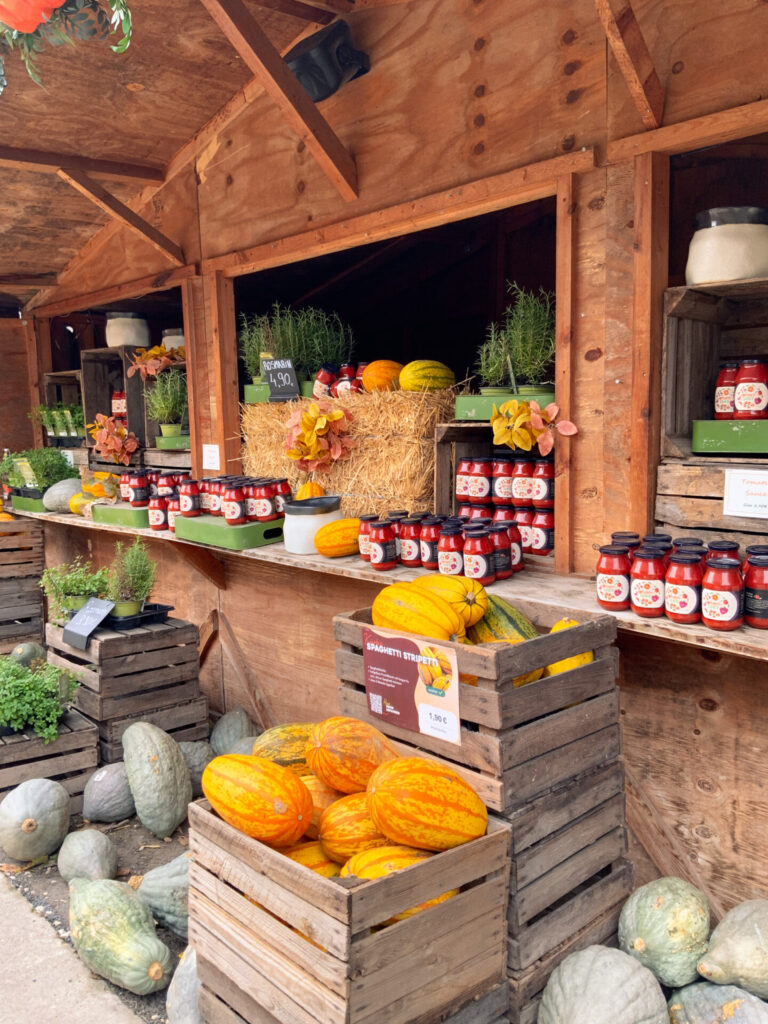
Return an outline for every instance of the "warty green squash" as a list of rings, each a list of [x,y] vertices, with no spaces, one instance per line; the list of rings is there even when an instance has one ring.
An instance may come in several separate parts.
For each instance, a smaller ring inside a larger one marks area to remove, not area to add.
[[[705,979],[720,985],[732,983],[763,999],[768,999],[768,900],[757,899],[743,902],[727,912],[710,937],[708,951],[699,962],[698,971]]]
[[[128,781],[124,762],[120,761],[99,768],[89,779],[86,784],[83,796],[83,818],[88,821],[105,822],[117,822],[133,816],[135,812],[135,805]]]
[[[62,878],[68,882],[77,877],[92,880],[102,878],[115,878],[118,866],[118,856],[117,849],[109,836],[94,829],[85,829],[80,831],[72,832],[65,837],[57,857],[57,867]]]
[[[27,642],[16,645],[10,653],[9,658],[19,663],[28,668],[35,668],[40,666],[46,664],[47,658],[45,648],[40,644],[36,642]]]
[[[175,971],[167,992],[166,1005],[166,1015],[168,1024],[206,1024],[198,1008],[198,995],[200,984],[197,972],[196,959],[196,951],[189,945],[185,950]]]
[[[258,734],[260,730],[256,727],[249,717],[247,711],[241,707],[236,707],[227,712],[218,719],[213,727],[210,738],[210,743],[216,755],[231,753],[233,744],[247,736]]]
[[[192,798],[192,787],[187,763],[176,741],[159,727],[147,722],[139,722],[131,725],[122,736],[126,773],[136,807],[136,812],[142,824],[160,838],[168,837],[187,816],[187,807]]]
[[[203,795],[201,781],[203,772],[208,763],[216,756],[214,751],[209,742],[204,741],[180,741],[179,747],[187,763],[192,786],[193,798],[198,798]]]
[[[187,939],[188,929],[189,866],[190,854],[185,852],[167,863],[149,871],[143,876],[134,876],[129,883],[136,891],[141,900],[148,906],[157,922],[167,927],[183,938]]]
[[[768,1024],[768,1004],[742,989],[732,985],[717,985],[706,982],[699,982],[687,986],[673,993],[668,1003],[670,1024]]]
[[[20,861],[28,861],[49,855],[59,847],[68,831],[70,818],[70,798],[66,789],[58,782],[48,779],[32,779],[21,783],[8,793],[0,805],[0,845],[8,856]]]
[[[70,902],[69,922],[72,941],[81,959],[90,970],[113,983],[138,995],[145,995],[167,987],[173,968],[173,954],[156,935],[151,911],[130,887],[116,881],[104,879],[92,881],[76,878],[69,884]]]

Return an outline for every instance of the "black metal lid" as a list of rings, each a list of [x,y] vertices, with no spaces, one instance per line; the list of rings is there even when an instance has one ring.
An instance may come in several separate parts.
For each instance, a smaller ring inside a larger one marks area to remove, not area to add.
[[[658,559],[663,560],[664,556],[664,548],[658,547],[642,547],[636,550],[633,557],[645,560],[649,560]]]
[[[768,556],[764,555],[751,555],[748,559],[748,564],[760,568],[768,568]]]
[[[663,533],[653,533],[651,534],[644,535],[642,539],[644,543],[648,542],[653,543],[657,541],[662,542],[672,542],[671,534]]]
[[[604,554],[627,555],[629,552],[629,548],[622,545],[611,544],[602,546],[599,549],[600,553]]]
[[[768,208],[752,206],[731,206],[727,207],[718,207],[698,212],[695,217],[696,230],[729,224],[768,224]]]
[[[670,556],[670,562],[677,564],[698,564],[700,561],[700,556],[694,552],[679,552]]]
[[[736,559],[724,557],[718,557],[720,558],[711,559],[706,566],[709,568],[740,568],[741,562]]]
[[[309,516],[316,515],[320,515],[340,509],[341,499],[338,495],[327,495],[300,500],[285,501],[284,506],[284,511],[291,515]]]
[[[710,541],[707,548],[711,551],[721,551],[738,550],[739,546],[737,542],[724,540]]]

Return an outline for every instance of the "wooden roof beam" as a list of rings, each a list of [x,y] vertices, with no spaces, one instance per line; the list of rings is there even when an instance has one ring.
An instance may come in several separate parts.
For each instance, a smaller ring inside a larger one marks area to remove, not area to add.
[[[21,149],[0,145],[0,167],[44,173],[55,174],[61,169],[93,174],[99,177],[120,180],[135,180],[146,182],[162,183],[165,179],[165,173],[163,168],[90,158],[81,156],[52,153],[28,149]]]
[[[159,252],[178,266],[184,266],[185,261],[182,249],[97,183],[93,181],[84,173],[76,171],[67,171],[60,169],[57,173],[60,178],[65,181],[114,219],[120,221],[128,228],[149,243]]]
[[[595,0],[595,5],[610,45],[633,100],[646,127],[652,129],[660,127],[665,103],[665,94],[643,35],[634,13],[630,0]]]
[[[0,288],[15,288],[24,289],[48,287],[57,284],[57,276],[54,274],[13,274],[11,275],[0,275]]]
[[[321,168],[347,202],[358,197],[357,172],[354,160],[285,63],[277,50],[240,0],[201,0],[210,15],[270,96],[282,110],[284,116],[316,159]]]
[[[326,8],[315,0],[308,2],[301,0],[256,0],[259,7],[279,12],[312,23],[316,23],[320,25],[326,25],[335,19],[336,13]],[[348,3],[347,7],[351,10],[352,6]]]

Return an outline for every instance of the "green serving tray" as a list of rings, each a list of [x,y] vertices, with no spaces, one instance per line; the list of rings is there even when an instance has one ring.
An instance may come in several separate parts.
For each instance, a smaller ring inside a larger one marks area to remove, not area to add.
[[[269,402],[270,389],[268,384],[246,384],[244,387],[244,402],[248,404]]]
[[[129,503],[120,502],[113,505],[93,504],[92,509],[94,522],[110,525],[142,529],[149,529],[148,508],[133,508]]]
[[[504,403],[513,399],[520,401],[537,401],[542,408],[554,400],[552,392],[546,392],[527,394],[504,393],[496,395],[460,395],[455,398],[455,420],[486,422],[490,420],[495,405],[497,409]]]
[[[45,508],[41,498],[32,498],[13,495],[12,500],[12,509],[25,512],[44,513],[50,511]]]
[[[714,420],[710,421],[693,421],[692,451],[701,454],[757,454],[768,455],[768,420]]]
[[[195,517],[187,517],[178,514],[175,521],[175,530],[177,539],[191,541],[231,550],[243,550],[280,542],[283,538],[283,519],[264,523],[248,523],[238,526],[228,526],[222,517],[206,515]]]
[[[184,434],[173,437],[166,437],[159,435],[155,437],[155,447],[160,450],[190,450],[190,436]]]

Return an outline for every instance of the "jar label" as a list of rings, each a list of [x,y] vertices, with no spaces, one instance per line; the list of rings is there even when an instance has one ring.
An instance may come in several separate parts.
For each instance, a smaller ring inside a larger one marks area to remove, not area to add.
[[[511,549],[500,548],[494,550],[492,558],[494,571],[497,576],[501,573],[510,570],[512,565],[511,558]]]
[[[438,562],[438,549],[436,541],[420,540],[421,556],[422,566],[435,566]]]
[[[493,493],[496,498],[505,498],[510,499],[513,495],[513,487],[512,489],[513,480],[511,476],[493,477]]]
[[[370,556],[370,537],[368,533],[360,533],[358,538],[359,546],[359,552],[362,557]]]
[[[370,555],[370,561],[372,565],[379,565],[391,563],[396,561],[396,550],[394,540],[382,542],[380,541],[370,541],[369,547]]]
[[[148,517],[150,526],[156,526],[165,525],[166,521],[166,512],[164,509],[154,508],[150,508],[148,512]]]
[[[211,497],[210,493],[206,490],[201,492],[199,497],[200,499],[200,507],[204,510],[210,510],[211,505],[210,502]]]
[[[148,501],[149,495],[149,490],[145,487],[133,487],[129,486],[128,491],[128,499],[131,503],[144,502]]]
[[[714,407],[716,413],[732,413],[734,410],[734,399],[735,389],[734,385],[717,387],[715,391],[715,400]]]
[[[330,393],[330,386],[316,379],[313,386],[313,396],[317,401],[328,397]]]
[[[172,510],[168,510],[168,529],[175,532],[175,520],[178,513],[176,509]]]
[[[735,410],[742,411],[760,411],[768,408],[768,386],[761,382],[739,383],[735,388],[734,401]]]
[[[401,547],[401,561],[420,564],[420,546],[419,541],[412,539],[403,539],[400,541]]]
[[[158,496],[165,497],[173,496],[175,492],[175,488],[172,486],[166,486],[168,485],[160,486],[158,484]]]
[[[120,490],[120,496],[122,501],[126,501],[130,500],[130,496],[131,490],[128,484],[121,482],[119,486]]]
[[[547,552],[551,551],[554,546],[554,530],[540,527],[531,527],[531,545],[533,552],[543,551]]]
[[[531,529],[530,525],[525,525],[517,523],[521,538],[521,544],[523,551],[530,550],[532,546]]]
[[[755,619],[759,619],[768,622],[768,590],[748,587],[745,593],[745,611],[748,616]]]
[[[468,477],[469,485],[468,496],[475,498],[480,498],[489,496],[491,492],[491,481],[489,477],[473,475]]]
[[[111,410],[113,417],[118,415],[123,416],[127,415],[127,403],[126,398],[121,398],[117,399],[113,398],[111,401]]]
[[[743,591],[739,594],[729,591],[723,591],[704,588],[702,592],[702,616],[708,619],[719,621],[730,621],[740,617],[743,611]]]
[[[180,512],[185,513],[199,510],[200,505],[199,496],[200,495],[182,494],[179,499],[180,503]]]
[[[252,499],[248,499],[248,510],[250,515],[255,515],[257,519],[268,519],[275,513],[275,506],[270,498],[262,498]]]
[[[680,615],[689,615],[698,613],[700,609],[701,595],[700,588],[680,584],[673,582],[666,582],[664,604],[667,611]]]
[[[224,518],[229,521],[245,518],[245,507],[242,501],[231,500],[223,503],[222,510]]]
[[[469,477],[464,474],[457,474],[455,484],[455,493],[457,497],[461,497],[469,495]]]
[[[532,500],[536,501],[549,500],[554,496],[554,480],[546,478],[532,478],[530,488],[529,494]]]
[[[620,603],[625,601],[629,595],[630,591],[630,584],[629,577],[623,574],[603,573],[598,573],[596,578],[597,586],[597,598],[607,603]]]
[[[284,515],[285,504],[286,498],[290,497],[290,495],[280,494],[282,493],[277,493],[274,500],[275,502],[275,509],[278,514]]]
[[[531,493],[532,477],[516,477],[512,479],[512,486],[511,495],[513,498],[522,499],[529,498]]]
[[[662,608],[664,604],[664,580],[641,579],[632,579],[630,591],[632,605],[644,609],[651,609]]]
[[[438,551],[438,568],[440,573],[447,575],[463,575],[463,565],[464,561],[462,552],[458,551]]]
[[[395,542],[395,556],[398,561],[401,557],[401,542],[400,538],[398,534],[396,534],[394,544]]]
[[[210,509],[213,514],[219,513],[221,509],[221,495],[217,493],[213,492],[209,494],[210,500]]]
[[[516,542],[512,541],[510,544],[510,563],[512,567],[519,565],[522,561],[522,546]]]
[[[481,579],[493,575],[493,570],[491,564],[491,560],[486,555],[471,553],[464,554],[464,575],[469,578],[476,579]]]

